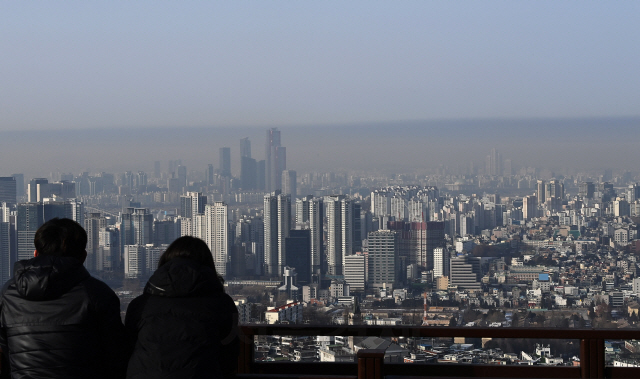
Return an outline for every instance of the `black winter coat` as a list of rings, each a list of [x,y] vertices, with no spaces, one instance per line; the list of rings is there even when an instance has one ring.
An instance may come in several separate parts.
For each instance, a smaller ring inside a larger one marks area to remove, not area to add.
[[[127,378],[223,378],[232,377],[237,367],[239,342],[237,332],[237,310],[232,299],[223,290],[222,284],[218,279],[214,270],[189,259],[174,258],[156,270],[146,285],[144,294],[133,300],[128,307],[125,324],[131,339],[135,344],[127,372]]]
[[[0,301],[0,343],[3,353],[2,378],[20,378],[114,378],[124,377],[126,366],[128,345],[120,314],[120,302],[115,293],[104,283],[90,276],[80,261],[71,257],[57,257],[41,255],[32,259],[17,262],[14,267],[14,277],[5,284]]]

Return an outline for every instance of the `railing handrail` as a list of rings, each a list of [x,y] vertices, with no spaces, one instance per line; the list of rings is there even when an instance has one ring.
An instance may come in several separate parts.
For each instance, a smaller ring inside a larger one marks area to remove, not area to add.
[[[302,325],[291,324],[285,325],[250,324],[241,326],[245,335],[280,335],[303,336],[367,336],[390,337],[464,337],[479,338],[483,337],[500,338],[568,339],[594,339],[623,340],[640,339],[640,329],[612,329],[570,328],[566,329],[556,328],[498,328],[476,327],[404,326],[374,326],[334,325],[330,326]]]
[[[640,368],[617,368],[605,367],[604,340],[621,340],[640,339],[640,329],[546,328],[502,328],[468,327],[412,326],[317,325],[299,324],[280,325],[255,324],[241,326],[242,350],[239,365],[240,372],[246,374],[259,371],[273,371],[267,367],[282,369],[281,364],[263,363],[253,362],[253,352],[254,336],[261,335],[306,336],[359,336],[428,338],[435,337],[505,338],[548,339],[575,339],[580,341],[580,367],[537,367],[529,373],[526,366],[489,367],[490,365],[478,365],[476,369],[461,371],[473,373],[469,376],[501,376],[526,377],[533,372],[544,373],[543,377],[549,377],[547,373],[552,373],[556,376],[591,378],[600,378],[605,376],[618,377],[625,376],[640,377]],[[381,378],[385,370],[383,366],[376,374],[375,378]],[[362,359],[358,358],[358,377],[360,377]],[[335,364],[326,364],[333,370]],[[442,366],[430,364],[431,367]],[[419,365],[415,368],[424,367],[424,365]],[[384,363],[376,361],[380,366]],[[315,364],[310,364],[315,368]]]

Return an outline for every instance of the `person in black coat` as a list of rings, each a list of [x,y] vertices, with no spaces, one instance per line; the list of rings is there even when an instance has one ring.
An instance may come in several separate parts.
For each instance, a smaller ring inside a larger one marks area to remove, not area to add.
[[[234,302],[224,291],[222,278],[217,274],[211,252],[204,241],[190,236],[184,236],[174,241],[160,258],[159,266],[146,285],[143,294],[132,301],[127,310],[125,326],[134,345],[127,372],[127,378],[226,378],[233,377],[237,367],[239,344],[237,329],[238,314]]]
[[[87,234],[81,226],[73,220],[55,218],[42,225],[35,234],[34,242],[36,250],[34,258],[17,262],[14,267],[14,277],[4,285],[0,299],[0,346],[2,350],[1,378],[124,378],[129,348],[120,314],[120,302],[115,293],[104,283],[90,276],[83,264],[86,257]]]

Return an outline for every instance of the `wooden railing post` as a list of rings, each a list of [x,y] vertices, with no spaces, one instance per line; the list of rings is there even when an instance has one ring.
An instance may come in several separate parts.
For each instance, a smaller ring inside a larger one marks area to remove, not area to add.
[[[255,337],[252,333],[248,333],[249,329],[247,328],[239,328],[239,336],[240,344],[239,349],[238,366],[237,370],[238,374],[250,374],[254,358],[253,356],[254,348],[254,341]]]
[[[581,376],[583,378],[604,378],[605,360],[604,339],[581,339],[581,352],[580,356]]]
[[[382,369],[384,360],[385,351],[380,349],[363,349],[357,352],[358,368],[358,379],[382,379],[383,377]]]

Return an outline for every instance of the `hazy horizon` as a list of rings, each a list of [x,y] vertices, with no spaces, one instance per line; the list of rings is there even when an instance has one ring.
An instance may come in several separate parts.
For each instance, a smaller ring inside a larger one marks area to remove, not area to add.
[[[400,121],[393,123],[356,123],[352,124],[293,127],[280,127],[282,143],[287,149],[287,168],[303,172],[311,171],[404,173],[428,171],[439,166],[447,166],[455,171],[459,167],[466,170],[472,160],[478,167],[484,167],[484,157],[495,147],[505,159],[511,159],[514,167],[536,167],[563,172],[570,170],[596,171],[606,169],[638,171],[636,162],[640,159],[640,118],[598,118],[593,119],[483,120]],[[251,141],[253,159],[264,160],[264,146],[267,127],[188,128],[180,127],[150,128],[111,128],[76,130],[0,132],[0,176],[20,172],[35,176],[45,175],[51,172],[119,172],[127,170],[152,172],[154,161],[160,160],[165,171],[168,160],[181,159],[188,170],[204,171],[208,163],[218,168],[218,148],[231,147],[232,172],[237,175],[239,171],[239,140],[247,136]]]

